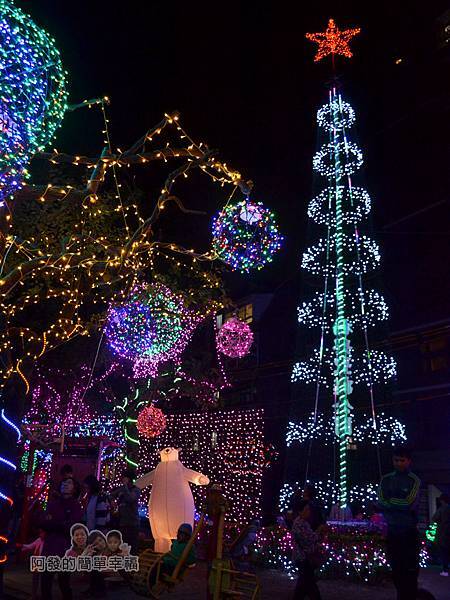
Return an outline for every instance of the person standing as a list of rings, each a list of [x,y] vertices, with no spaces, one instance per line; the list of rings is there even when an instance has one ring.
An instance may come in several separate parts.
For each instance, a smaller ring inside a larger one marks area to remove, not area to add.
[[[67,549],[71,547],[70,529],[73,524],[82,520],[82,508],[76,497],[77,489],[76,482],[70,477],[60,482],[59,497],[49,501],[42,525],[42,529],[46,532],[42,552],[42,556],[54,556],[63,557]],[[58,581],[63,600],[72,600],[72,591],[70,585],[70,572],[58,572]],[[47,571],[42,573],[41,580],[42,598],[52,600],[52,586],[55,573]]]
[[[294,594],[294,600],[301,600],[308,598],[311,600],[321,600],[320,592],[316,581],[315,570],[320,564],[316,564],[319,555],[320,543],[320,534],[324,525],[318,527],[317,531],[314,531],[312,527],[315,517],[315,508],[308,500],[304,500],[298,503],[298,515],[293,524],[291,532],[294,542],[293,554],[292,558],[299,571],[299,574]]]
[[[123,472],[122,479],[122,485],[111,492],[111,498],[117,501],[118,507],[118,529],[122,532],[123,541],[127,543],[131,546],[131,554],[136,556],[138,548],[139,528],[139,523],[138,502],[140,493],[140,489],[134,485],[136,474],[132,469],[127,469]]]
[[[378,502],[387,524],[386,549],[392,572],[393,581],[397,591],[397,600],[412,600],[417,597],[418,587],[419,559],[420,545],[417,524],[416,506],[419,498],[420,480],[411,470],[412,459],[410,450],[402,445],[393,450],[393,461],[394,471],[382,477],[378,494]]]
[[[99,530],[105,533],[109,524],[110,518],[110,506],[106,495],[101,493],[101,485],[97,478],[92,473],[91,475],[86,476],[83,482],[83,486],[85,491],[85,497],[84,501],[85,509],[85,522],[89,531],[94,530]]]
[[[439,499],[439,507],[433,517],[432,521],[436,523],[437,526],[435,543],[439,551],[442,564],[442,570],[440,575],[447,577],[448,575],[448,568],[450,549],[450,515],[449,496],[445,494],[442,494]]]

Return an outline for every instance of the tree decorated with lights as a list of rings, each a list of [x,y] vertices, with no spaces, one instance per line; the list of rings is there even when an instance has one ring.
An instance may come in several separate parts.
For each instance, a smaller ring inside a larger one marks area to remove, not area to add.
[[[218,158],[218,151],[192,138],[181,126],[178,113],[168,113],[125,151],[112,146],[107,109],[109,98],[90,99],[68,107],[64,70],[53,39],[8,0],[0,0],[0,34],[3,72],[0,84],[0,323],[0,376],[3,383],[0,428],[0,466],[3,474],[0,489],[0,526],[8,520],[13,501],[9,490],[16,466],[15,446],[33,382],[33,368],[63,344],[90,338],[98,339],[98,349],[87,380],[91,379],[101,347],[108,341],[113,354],[135,361],[136,377],[154,375],[160,366],[180,356],[197,324],[221,310],[227,303],[220,276],[228,255],[223,257],[213,248],[203,252],[155,234],[154,225],[168,213],[172,219],[181,214],[185,220],[207,214],[184,204],[178,187],[195,172],[225,192],[228,203],[236,191],[247,199],[252,185]],[[103,150],[93,157],[45,150],[67,110],[99,108],[104,142]],[[76,173],[70,185],[61,177],[33,185],[28,179],[27,166],[31,160],[54,170],[69,168]],[[124,183],[123,172],[147,170],[152,166],[152,180],[144,197]],[[154,291],[144,300],[136,291],[146,288]],[[248,216],[253,226],[257,215]],[[265,250],[263,234],[260,249]],[[261,261],[256,253],[255,266]],[[5,558],[0,550],[0,562]]]
[[[308,215],[324,234],[303,253],[301,268],[319,282],[319,290],[298,308],[298,320],[300,325],[317,332],[318,346],[309,357],[295,364],[292,373],[292,381],[313,384],[315,388],[314,408],[309,421],[301,423],[290,422],[287,439],[288,444],[322,438],[337,444],[338,498],[341,507],[349,503],[348,450],[365,439],[374,444],[405,439],[404,427],[395,419],[377,414],[374,396],[376,386],[386,384],[395,374],[395,361],[381,350],[373,350],[370,344],[371,334],[381,322],[388,318],[388,308],[382,295],[367,282],[367,278],[379,267],[380,257],[378,245],[362,231],[371,209],[371,197],[358,181],[358,174],[363,164],[363,152],[352,139],[356,115],[354,109],[342,96],[338,78],[334,76],[329,86],[328,100],[317,112],[317,123],[324,142],[313,158],[313,169],[321,181],[320,192],[309,202]],[[319,44],[315,62],[331,55],[333,64],[336,55],[352,57],[348,41],[361,30],[355,29],[340,31],[331,18],[325,33],[307,34],[307,38]],[[359,395],[368,391],[371,408],[370,416],[360,423],[354,423],[352,397],[359,387]],[[325,398],[328,402],[320,407],[325,412],[332,409],[332,420],[324,419],[319,410],[319,403]]]

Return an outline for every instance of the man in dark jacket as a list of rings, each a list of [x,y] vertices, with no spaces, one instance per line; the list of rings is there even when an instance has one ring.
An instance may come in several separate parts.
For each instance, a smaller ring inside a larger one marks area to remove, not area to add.
[[[417,595],[420,544],[417,528],[417,521],[416,508],[419,496],[420,480],[410,469],[411,463],[411,453],[406,447],[396,447],[393,453],[393,461],[394,471],[384,476],[381,481],[379,488],[379,503],[388,527],[387,536],[387,553],[392,571],[393,581],[397,591],[397,600],[413,600]]]

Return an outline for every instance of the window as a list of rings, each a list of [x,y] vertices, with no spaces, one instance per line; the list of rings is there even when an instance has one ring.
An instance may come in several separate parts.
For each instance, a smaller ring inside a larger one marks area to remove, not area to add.
[[[225,314],[224,321],[226,321],[235,316],[240,320],[248,324],[252,323],[253,319],[253,304],[249,303],[240,307],[235,311]]]
[[[442,336],[427,341],[421,344],[420,350],[424,358],[424,368],[425,372],[439,372],[450,369],[450,356],[448,346],[448,341],[446,337]]]

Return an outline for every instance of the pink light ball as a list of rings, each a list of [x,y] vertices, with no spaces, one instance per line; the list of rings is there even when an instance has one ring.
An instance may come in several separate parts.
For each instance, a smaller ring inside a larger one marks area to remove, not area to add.
[[[248,324],[239,320],[235,317],[234,317],[227,321],[226,321],[217,334],[217,346],[219,351],[226,356],[233,358],[241,358],[248,354],[253,341],[253,334]]]

